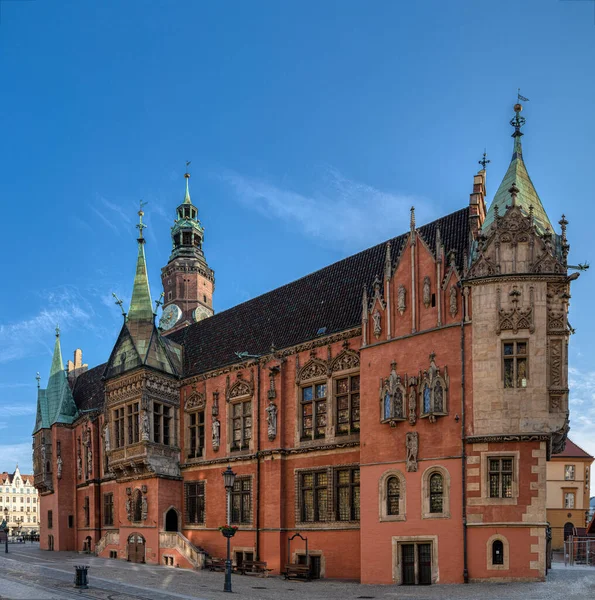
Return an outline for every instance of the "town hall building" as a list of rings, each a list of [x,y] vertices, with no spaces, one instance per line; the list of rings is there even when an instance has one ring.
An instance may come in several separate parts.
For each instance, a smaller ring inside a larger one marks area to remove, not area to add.
[[[424,584],[487,580],[543,580],[546,570],[546,462],[563,449],[568,429],[568,362],[570,282],[566,218],[553,225],[528,174],[522,150],[522,105],[514,106],[512,160],[487,208],[485,156],[468,201],[458,210],[420,227],[412,207],[408,230],[348,258],[218,314],[213,311],[215,276],[204,254],[204,230],[187,186],[172,232],[173,252],[162,270],[163,312],[158,324],[147,275],[143,212],[139,212],[136,266],[131,303],[108,361],[87,370],[79,358],[64,370],[58,330],[49,381],[39,392],[34,434],[34,478],[41,502],[41,548],[49,550],[85,550],[116,559],[201,569],[208,558],[225,556],[226,494],[222,473],[230,465],[236,475],[231,495],[231,524],[239,527],[231,542],[234,563],[261,560],[276,574],[290,563],[308,564],[315,577],[359,579],[363,583]]]

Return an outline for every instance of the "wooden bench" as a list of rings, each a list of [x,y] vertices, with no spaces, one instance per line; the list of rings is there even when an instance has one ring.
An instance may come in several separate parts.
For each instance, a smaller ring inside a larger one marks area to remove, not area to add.
[[[259,575],[267,577],[269,572],[273,570],[267,568],[267,563],[263,561],[245,561],[238,567],[238,571],[245,575]]]
[[[211,557],[208,562],[208,567],[210,571],[225,572],[225,567],[226,559]]]
[[[310,582],[311,577],[311,573],[309,565],[295,564],[289,564],[285,566],[285,570],[284,575],[285,579],[303,579]]]

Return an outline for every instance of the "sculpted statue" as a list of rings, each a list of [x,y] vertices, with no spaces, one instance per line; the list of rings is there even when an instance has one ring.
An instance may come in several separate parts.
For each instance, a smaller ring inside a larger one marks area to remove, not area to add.
[[[275,439],[277,434],[277,406],[271,400],[267,408],[266,407],[268,430],[268,437],[271,441]]]
[[[108,424],[106,423],[103,430],[104,444],[105,451],[106,453],[110,451],[110,429]]]
[[[212,423],[212,444],[214,450],[218,450],[220,445],[220,423],[217,418],[213,418]]]
[[[90,446],[87,450],[87,476],[89,479],[92,475],[93,465],[93,458],[92,452]]]
[[[373,321],[373,331],[376,338],[380,336],[382,330],[381,325],[381,316],[380,312],[377,310],[373,313],[372,317]]]
[[[79,479],[83,478],[82,477],[82,469],[83,467],[82,462],[82,458],[79,452],[77,459],[77,474]]]
[[[63,463],[61,456],[58,456],[57,459],[57,478],[60,479],[61,479],[62,475]]]
[[[143,413],[142,420],[142,440],[147,442],[150,438],[150,423],[148,414],[145,410]]]
[[[458,311],[457,300],[457,290],[456,286],[452,285],[450,289],[450,313],[452,317],[455,317]]]
[[[148,502],[146,496],[143,495],[141,502],[141,518],[144,522],[147,518],[148,514]]]
[[[400,284],[398,289],[397,302],[398,311],[400,314],[402,316],[406,309],[406,290],[404,285]]]
[[[417,462],[418,452],[418,432],[408,432],[406,435],[406,442],[407,460],[406,467],[408,472],[416,472],[418,468]]]
[[[128,496],[126,500],[126,509],[127,519],[132,522],[132,502],[130,496]]]

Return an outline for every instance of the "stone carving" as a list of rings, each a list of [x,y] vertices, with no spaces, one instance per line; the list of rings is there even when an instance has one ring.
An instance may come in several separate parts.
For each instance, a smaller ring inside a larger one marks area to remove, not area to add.
[[[397,297],[397,310],[402,317],[406,309],[406,290],[404,285],[400,284],[398,288]]]
[[[79,450],[79,453],[77,459],[77,471],[78,479],[82,479],[82,473],[83,467],[82,458]]]
[[[550,341],[549,347],[550,351],[550,387],[558,388],[563,387],[563,364],[562,341],[561,339],[555,339]]]
[[[105,450],[106,453],[110,451],[111,447],[110,440],[110,431],[109,424],[106,423],[104,426],[103,431],[104,446]]]
[[[333,372],[359,368],[360,364],[359,356],[356,352],[346,349],[345,349],[332,361],[331,366],[331,371]]]
[[[60,455],[57,458],[57,478],[60,479],[62,478],[63,461]]]
[[[148,501],[145,495],[142,496],[141,505],[141,520],[144,521],[147,519],[148,513]]]
[[[142,428],[141,439],[144,441],[150,441],[150,422],[148,413],[145,409],[142,416]]]
[[[411,378],[409,381],[410,385],[409,398],[409,423],[414,426],[416,422],[417,394],[415,388],[416,382],[415,378]]]
[[[126,500],[125,504],[127,519],[128,521],[132,521],[132,516],[133,518],[132,511],[132,501],[130,496],[128,496]]]
[[[511,330],[516,334],[519,329],[528,329],[532,333],[534,332],[533,309],[534,304],[533,297],[533,287],[530,288],[530,304],[529,308],[523,309],[518,307],[521,293],[515,284],[509,294],[513,308],[506,310],[501,308],[501,292],[499,287],[497,290],[497,300],[498,322],[496,333],[499,334],[505,330]]]
[[[92,474],[93,466],[93,454],[90,445],[87,448],[86,454],[87,460],[87,478],[91,478]]]
[[[205,394],[195,391],[194,389],[188,398],[186,402],[186,410],[193,409],[204,409],[206,403]]]
[[[433,352],[429,355],[430,365],[427,371],[419,374],[419,390],[420,397],[421,415],[428,418],[431,423],[436,422],[436,416],[441,416],[447,414],[446,399],[446,392],[448,388],[449,379],[447,367],[444,368],[444,374],[442,375],[435,361],[435,355]]]
[[[273,367],[269,369],[269,389],[267,395],[269,400],[273,401],[276,397],[275,380],[275,376],[279,371],[279,367]]]
[[[453,318],[455,317],[458,311],[458,306],[457,289],[455,285],[452,285],[450,289],[450,313]]]
[[[300,370],[297,377],[298,381],[302,381],[327,376],[327,368],[326,364],[321,361],[317,359],[310,359]]]
[[[214,417],[218,416],[219,412],[219,402],[218,404],[219,392],[214,390],[213,394],[212,415]]]
[[[422,295],[424,306],[427,308],[429,308],[431,304],[431,282],[429,276],[425,276],[423,282],[423,286]]]
[[[230,390],[229,397],[234,398],[242,396],[251,394],[251,389],[248,383],[243,381],[238,381]]]
[[[277,433],[277,407],[271,399],[267,408],[266,407],[267,418],[267,425],[268,437],[270,441],[275,440]]]
[[[563,404],[564,396],[560,395],[552,394],[549,400],[549,412],[561,412],[563,409]]]
[[[564,449],[566,444],[567,435],[570,428],[569,425],[569,416],[567,412],[566,416],[565,421],[562,428],[552,434],[551,446],[551,450],[552,454],[557,454],[561,453]]]
[[[382,330],[381,323],[381,316],[380,312],[377,310],[373,313],[372,317],[373,321],[373,331],[375,338],[379,338],[380,335]]]
[[[406,468],[408,472],[416,472],[418,469],[418,442],[419,436],[417,432],[407,432],[406,437],[406,454],[407,452]]]
[[[381,379],[380,391],[381,411],[381,421],[388,421],[392,426],[396,426],[397,421],[405,420],[405,388],[400,377],[396,371],[396,361],[391,362],[391,371],[389,377],[385,379]]]
[[[213,417],[212,424],[212,444],[213,450],[217,451],[220,446],[220,423],[217,418]]]

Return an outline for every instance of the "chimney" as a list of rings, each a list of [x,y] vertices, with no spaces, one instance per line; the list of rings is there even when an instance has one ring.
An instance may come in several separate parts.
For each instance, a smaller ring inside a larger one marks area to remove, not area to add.
[[[486,204],[485,200],[486,192],[486,172],[483,168],[474,176],[473,191],[470,195],[469,210],[470,229],[474,239],[476,239],[481,229],[486,217]]]
[[[88,364],[83,364],[82,359],[82,350],[77,348],[74,352],[74,362],[70,360],[67,361],[67,366],[68,378],[71,385],[73,385],[77,377],[88,369]]]

